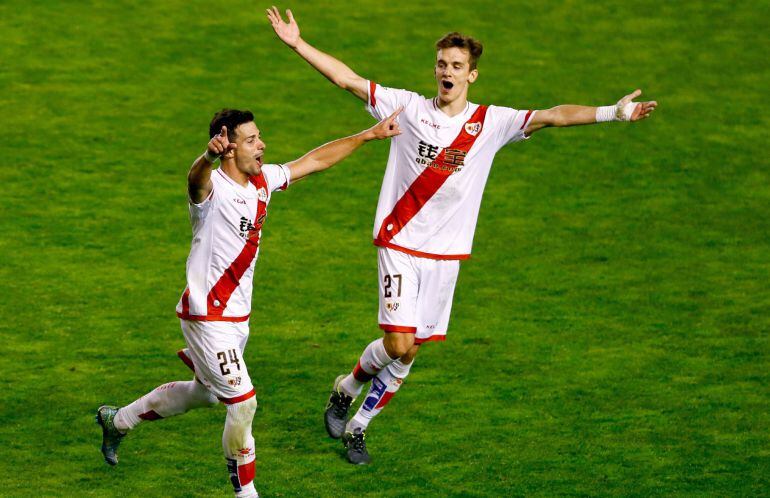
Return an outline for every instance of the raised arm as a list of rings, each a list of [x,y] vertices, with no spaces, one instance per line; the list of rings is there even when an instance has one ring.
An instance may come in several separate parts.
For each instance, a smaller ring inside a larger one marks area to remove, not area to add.
[[[295,182],[313,173],[325,170],[346,158],[367,141],[385,139],[401,134],[396,118],[403,108],[399,108],[394,113],[371,128],[354,135],[327,143],[313,150],[296,160],[286,164],[291,171],[291,181]]]
[[[610,121],[638,121],[649,117],[656,107],[658,102],[650,101],[637,103],[632,100],[642,94],[638,89],[631,94],[625,96],[612,106],[596,107],[573,105],[561,105],[549,109],[536,111],[526,130],[526,134],[528,135],[546,127],[562,127],[591,124]]]
[[[344,63],[306,43],[300,36],[300,31],[291,11],[287,10],[288,23],[283,21],[282,16],[274,5],[271,9],[267,9],[267,16],[275,32],[280,39],[329,80],[337,86],[350,92],[361,100],[366,101],[368,96],[367,91],[367,80],[358,75]]]
[[[201,203],[210,194],[213,187],[211,180],[211,167],[218,157],[237,147],[236,143],[230,143],[227,134],[227,130],[226,126],[222,126],[220,133],[212,138],[208,143],[206,151],[194,161],[188,174],[188,191],[190,200],[196,204]]]

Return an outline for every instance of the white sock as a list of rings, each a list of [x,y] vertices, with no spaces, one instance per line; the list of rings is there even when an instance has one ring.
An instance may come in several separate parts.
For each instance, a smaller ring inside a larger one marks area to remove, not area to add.
[[[340,382],[339,389],[344,393],[354,398],[358,396],[362,390],[363,386],[381,371],[385,367],[394,362],[394,359],[387,354],[384,344],[384,340],[381,338],[372,342],[366,347],[353,371]]]
[[[146,420],[150,421],[182,414],[194,408],[214,405],[218,403],[217,398],[197,381],[177,381],[162,385],[128,405],[119,409],[114,419],[115,427],[120,431],[125,433],[136,427],[140,423]]]
[[[384,407],[398,390],[401,386],[404,379],[409,373],[412,364],[404,364],[400,360],[396,360],[385,368],[381,370],[373,380],[366,397],[356,414],[351,418],[346,427],[346,431],[352,432],[356,429],[365,430],[371,421]]]
[[[255,476],[255,455],[254,440],[252,434],[252,422],[257,406],[256,399],[252,397],[244,401],[227,406],[227,414],[222,440],[224,453],[227,463],[228,471],[236,498],[252,498],[258,496],[253,483]]]

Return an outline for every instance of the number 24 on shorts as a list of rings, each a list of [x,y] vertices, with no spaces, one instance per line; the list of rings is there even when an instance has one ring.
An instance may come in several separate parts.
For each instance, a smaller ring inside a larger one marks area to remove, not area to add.
[[[220,364],[219,364],[222,375],[228,375],[231,373],[231,369],[226,367],[228,364],[228,356],[229,358],[229,362],[232,366],[233,363],[240,372],[240,360],[238,357],[236,349],[231,349],[227,351],[222,351],[217,353],[217,357],[220,361]]]

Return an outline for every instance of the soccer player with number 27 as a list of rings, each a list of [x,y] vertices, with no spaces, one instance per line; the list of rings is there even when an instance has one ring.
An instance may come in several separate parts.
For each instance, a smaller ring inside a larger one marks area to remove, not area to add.
[[[563,127],[615,121],[635,122],[648,118],[657,106],[656,102],[632,102],[642,91],[637,90],[609,106],[600,107],[561,105],[545,110],[518,110],[506,107],[470,103],[467,98],[470,86],[478,77],[477,63],[482,53],[482,43],[459,33],[449,33],[437,41],[434,74],[438,95],[429,99],[410,91],[389,88],[361,77],[340,61],[308,44],[302,37],[291,11],[287,11],[288,21],[284,21],[277,7],[271,7],[267,16],[277,36],[301,57],[333,83],[365,102],[367,111],[379,120],[400,108],[404,109],[398,120],[403,133],[393,139],[376,212],[373,237],[378,250],[379,276],[379,325],[385,335],[370,343],[351,372],[336,378],[325,413],[326,430],[332,438],[342,438],[350,463],[365,464],[371,461],[364,442],[368,424],[392,398],[409,372],[421,344],[445,339],[460,261],[469,257],[483,191],[495,154],[505,145],[528,139],[533,133],[548,127]],[[356,414],[348,420],[350,405],[370,381],[369,390]]]

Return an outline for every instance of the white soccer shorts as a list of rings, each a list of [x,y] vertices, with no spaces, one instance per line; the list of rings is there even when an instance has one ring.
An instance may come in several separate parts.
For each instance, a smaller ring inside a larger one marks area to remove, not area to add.
[[[379,327],[387,332],[414,333],[416,345],[428,341],[444,340],[447,331],[455,286],[459,270],[459,260],[440,260],[418,257],[387,248],[378,248],[379,292]]]
[[[253,397],[255,393],[243,355],[249,334],[248,322],[202,321],[182,320],[180,322],[188,350],[189,359],[192,361],[196,378],[218,398],[225,404],[233,404]],[[181,359],[186,362],[184,357],[180,354]]]

